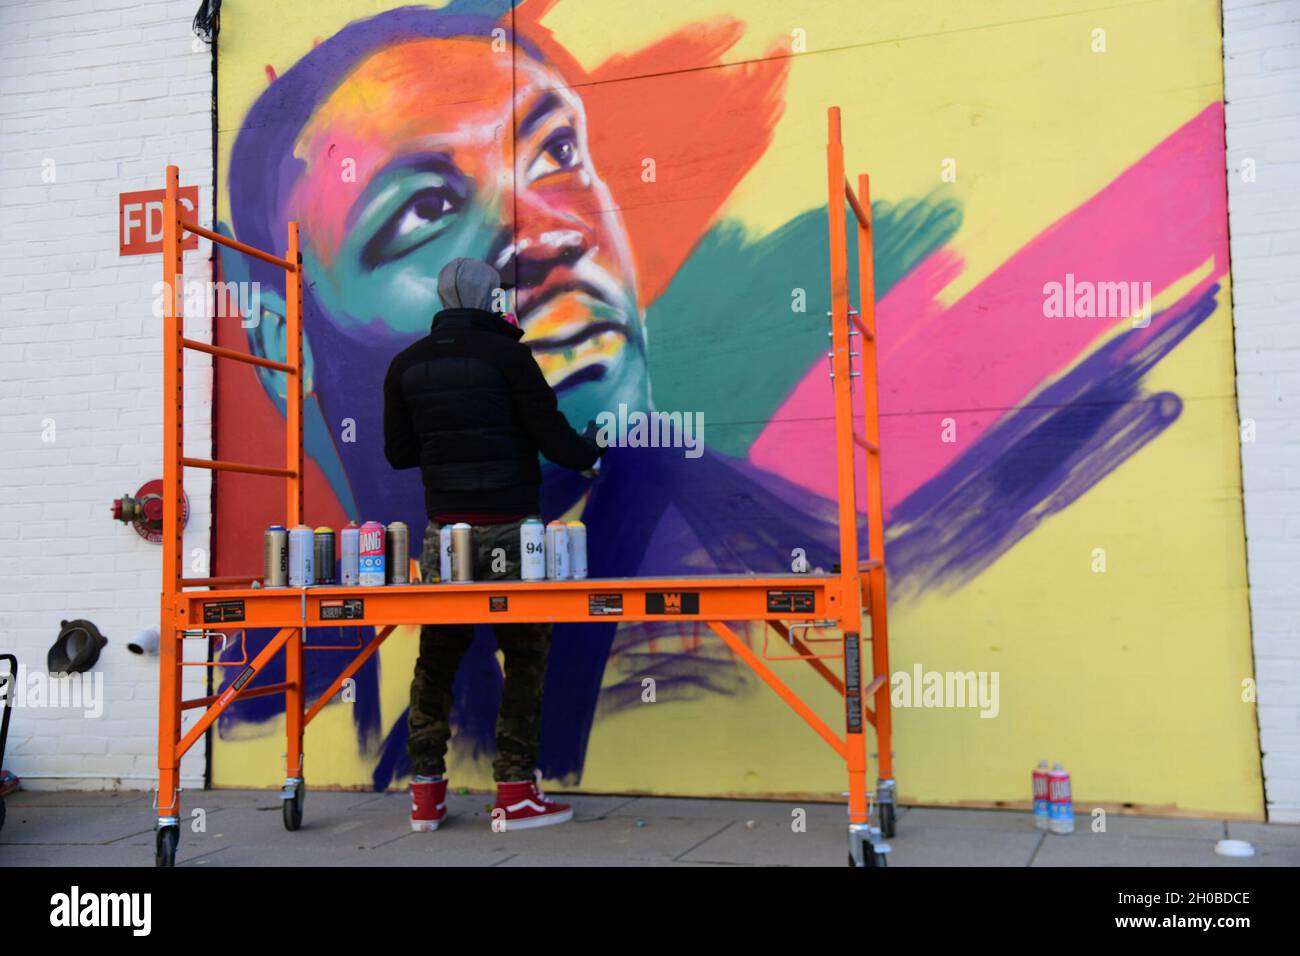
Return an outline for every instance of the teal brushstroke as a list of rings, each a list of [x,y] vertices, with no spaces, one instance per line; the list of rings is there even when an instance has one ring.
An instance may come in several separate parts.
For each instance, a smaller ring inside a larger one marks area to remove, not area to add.
[[[828,351],[829,265],[826,206],[803,213],[769,235],[754,239],[736,221],[723,220],[703,237],[664,293],[647,309],[649,364],[655,408],[667,411],[703,412],[709,449],[743,457],[775,412],[812,365]],[[878,300],[904,276],[956,234],[963,218],[959,202],[936,192],[924,198],[894,203],[879,201],[871,205],[875,227],[874,260]],[[856,233],[849,231],[851,301],[857,301]],[[793,292],[797,287],[806,290],[805,312],[792,312]]]

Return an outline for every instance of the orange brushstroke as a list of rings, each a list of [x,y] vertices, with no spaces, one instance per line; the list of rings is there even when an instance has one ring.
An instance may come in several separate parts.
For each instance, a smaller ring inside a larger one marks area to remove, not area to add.
[[[790,59],[785,50],[775,44],[762,60],[721,67],[723,57],[744,35],[745,23],[727,16],[688,26],[641,50],[615,56],[587,72],[539,21],[558,0],[533,0],[516,9],[515,32],[537,46],[586,103],[592,159],[622,212],[636,261],[642,300],[647,304],[663,292],[692,249],[718,215],[733,190],[766,150],[781,112]],[[654,159],[656,182],[642,180],[643,160]]]

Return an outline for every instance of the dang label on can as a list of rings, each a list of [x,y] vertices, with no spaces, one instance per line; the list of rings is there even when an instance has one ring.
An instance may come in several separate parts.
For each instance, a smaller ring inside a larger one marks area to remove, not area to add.
[[[385,584],[385,560],[386,530],[383,524],[369,520],[360,527],[359,536],[359,582],[361,586],[381,586]]]

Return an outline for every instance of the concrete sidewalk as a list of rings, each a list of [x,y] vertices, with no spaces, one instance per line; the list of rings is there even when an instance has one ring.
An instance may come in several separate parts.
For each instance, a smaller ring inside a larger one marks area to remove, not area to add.
[[[430,866],[714,866],[725,865],[845,866],[847,851],[845,807],[825,804],[610,796],[564,797],[575,805],[575,820],[567,825],[510,833],[491,832],[488,795],[451,795],[449,821],[435,834],[414,834],[408,829],[406,793],[307,792],[302,829],[292,833],[283,829],[278,791],[211,790],[184,793],[185,818],[177,858],[177,866]],[[1300,866],[1300,826],[1109,816],[1107,833],[1091,833],[1085,819],[1071,837],[1051,836],[1035,829],[1028,813],[1008,811],[901,808],[889,866]],[[0,866],[153,866],[153,836],[150,792],[16,792],[7,796],[8,819],[0,835]],[[1257,856],[1241,860],[1216,856],[1214,842],[1227,836],[1253,843]],[[201,809],[205,832],[193,832],[192,812]],[[806,811],[805,833],[792,828],[798,809]]]

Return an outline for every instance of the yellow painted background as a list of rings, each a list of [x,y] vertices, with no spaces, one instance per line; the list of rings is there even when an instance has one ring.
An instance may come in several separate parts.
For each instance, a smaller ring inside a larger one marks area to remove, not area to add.
[[[1060,515],[1050,518],[973,583],[953,593],[931,593],[902,605],[890,616],[893,669],[1000,671],[1001,715],[986,721],[971,710],[896,710],[896,770],[903,803],[1026,803],[1031,766],[1042,756],[1061,761],[1072,771],[1078,808],[1102,805],[1263,818],[1255,706],[1242,700],[1242,681],[1252,677],[1229,297],[1225,286],[1217,312],[1155,368],[1146,385],[1178,393],[1185,407],[1175,424]],[[956,158],[964,221],[954,245],[966,268],[942,296],[953,302],[1049,224],[1090,197],[1205,106],[1223,98],[1218,6],[1214,0],[1161,0],[1103,5],[1076,0],[970,0],[966,2],[775,0],[609,3],[563,0],[543,21],[587,68],[712,15],[737,15],[749,25],[745,39],[726,56],[732,62],[760,57],[776,41],[802,29],[809,50],[793,60],[784,111],[771,146],[733,195],[724,213],[761,234],[824,202],[825,106],[843,107],[848,169],[870,169],[876,197],[918,196],[936,187],[942,160]],[[715,795],[796,793],[834,797],[846,788],[842,764],[776,697],[755,681],[742,697],[642,707],[596,722],[581,790]],[[220,42],[220,178],[241,116],[265,85],[264,63],[285,70],[320,36],[395,4],[330,0],[278,4],[274,31],[253,0],[227,0]],[[312,786],[365,786],[371,761],[357,753],[349,711],[332,705],[308,728],[307,774]],[[253,739],[215,741],[212,782],[221,786],[270,786],[281,777],[282,723]],[[382,724],[386,728],[405,706],[416,642],[393,637],[381,652]],[[780,673],[838,727],[843,706],[810,670],[790,663]],[[457,759],[453,741],[454,784],[487,789],[491,768]],[[1092,30],[1106,30],[1106,53],[1091,52]],[[1095,548],[1106,549],[1106,573],[1090,570]],[[218,215],[229,222],[228,197],[221,193]]]

